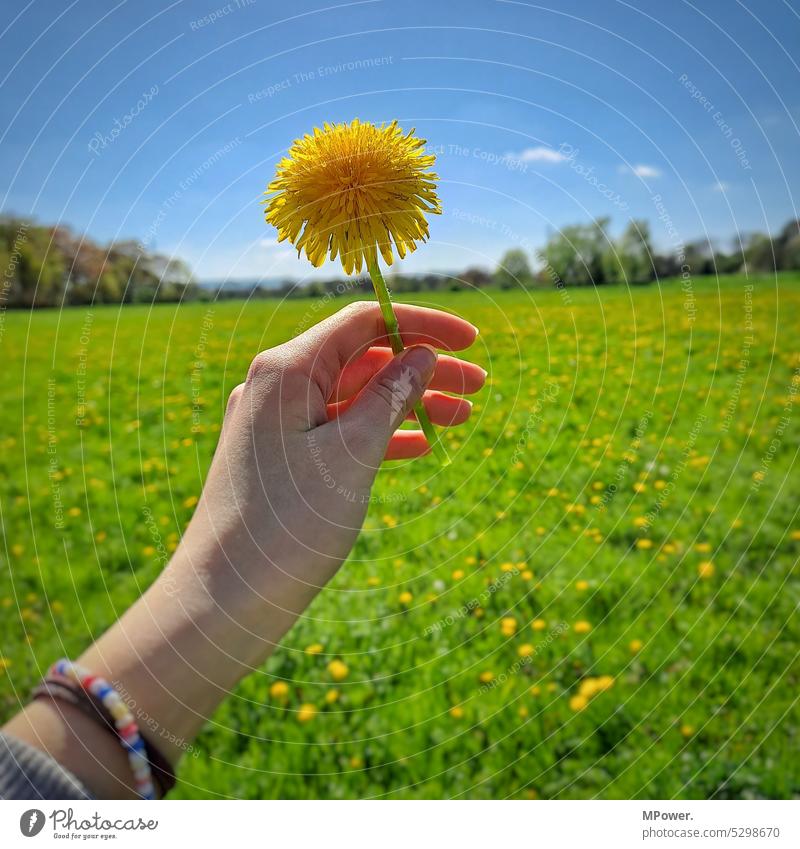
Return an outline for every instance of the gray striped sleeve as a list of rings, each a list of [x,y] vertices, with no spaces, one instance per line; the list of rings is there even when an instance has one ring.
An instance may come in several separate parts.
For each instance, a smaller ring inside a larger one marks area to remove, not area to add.
[[[89,799],[93,798],[78,779],[45,753],[7,734],[0,733],[0,799],[32,800],[37,799]]]

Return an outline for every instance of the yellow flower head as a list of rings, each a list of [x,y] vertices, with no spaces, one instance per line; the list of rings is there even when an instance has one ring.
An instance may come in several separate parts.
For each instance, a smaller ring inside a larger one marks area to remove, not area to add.
[[[302,723],[311,722],[317,714],[317,709],[314,704],[304,703],[299,709],[297,713],[297,720]]]
[[[289,692],[289,687],[286,682],[279,680],[272,683],[269,689],[270,696],[274,698],[285,698]]]
[[[569,701],[569,705],[570,709],[577,712],[583,710],[588,704],[588,699],[586,696],[578,694],[571,697]]]
[[[426,213],[441,213],[441,207],[436,192],[436,175],[430,171],[436,157],[425,153],[425,140],[415,137],[413,129],[405,134],[396,121],[378,126],[356,120],[349,124],[328,124],[295,141],[278,166],[275,179],[268,185],[265,218],[278,229],[278,241],[288,240],[318,268],[329,255],[332,260],[339,257],[347,274],[357,273],[376,262],[378,250],[387,264],[392,265],[394,248],[401,259],[429,235]]]
[[[347,665],[343,662],[341,660],[335,659],[328,664],[328,671],[334,681],[343,681],[347,676],[349,671]]]
[[[517,622],[515,618],[511,617],[505,617],[501,619],[501,633],[505,636],[509,637],[515,635],[517,628]]]

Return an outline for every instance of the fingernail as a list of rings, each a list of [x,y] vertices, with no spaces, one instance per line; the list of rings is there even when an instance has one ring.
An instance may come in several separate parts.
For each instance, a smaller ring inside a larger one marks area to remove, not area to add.
[[[421,344],[409,348],[402,352],[399,356],[402,363],[416,370],[420,375],[424,383],[427,384],[433,375],[434,370],[439,356],[433,347],[427,345]]]
[[[476,326],[475,325],[471,325],[473,328],[474,329],[476,338],[480,335],[480,329]]]

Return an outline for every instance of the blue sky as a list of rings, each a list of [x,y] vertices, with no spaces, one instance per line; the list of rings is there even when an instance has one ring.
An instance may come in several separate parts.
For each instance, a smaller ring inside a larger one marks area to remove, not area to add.
[[[799,96],[800,3],[794,2],[624,2],[568,0],[548,7],[519,2],[417,0],[278,4],[260,0],[186,2],[34,0],[19,7],[0,40],[2,122],[0,145],[0,208],[50,223],[62,222],[101,241],[131,237],[188,260],[200,279],[308,276],[312,270],[264,224],[259,201],[277,161],[294,138],[327,120],[392,120],[417,129],[437,154],[444,214],[431,221],[431,240],[402,265],[405,270],[444,270],[493,265],[507,247],[536,248],[554,229],[609,214],[617,231],[633,216],[650,219],[655,243],[664,249],[704,234],[725,239],[736,231],[775,230],[797,213]]]

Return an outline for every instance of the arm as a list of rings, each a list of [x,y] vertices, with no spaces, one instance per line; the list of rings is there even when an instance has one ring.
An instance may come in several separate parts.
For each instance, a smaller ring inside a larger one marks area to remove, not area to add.
[[[466,394],[482,387],[486,373],[479,366],[436,354],[431,346],[452,350],[467,348],[478,333],[469,323],[442,312],[400,305],[396,308],[405,345],[415,345],[393,358],[377,304],[351,304],[287,344],[261,353],[251,365],[246,382],[232,391],[218,446],[198,508],[171,562],[145,595],[78,660],[114,684],[139,720],[140,730],[174,764],[233,685],[260,665],[348,555],[363,522],[374,477],[383,459],[416,458],[429,450],[421,431],[395,430],[422,396],[433,423],[447,426],[467,420],[470,402],[435,390]],[[127,759],[117,742],[71,706],[38,701],[24,709],[3,730],[51,754],[100,797],[132,795]]]

